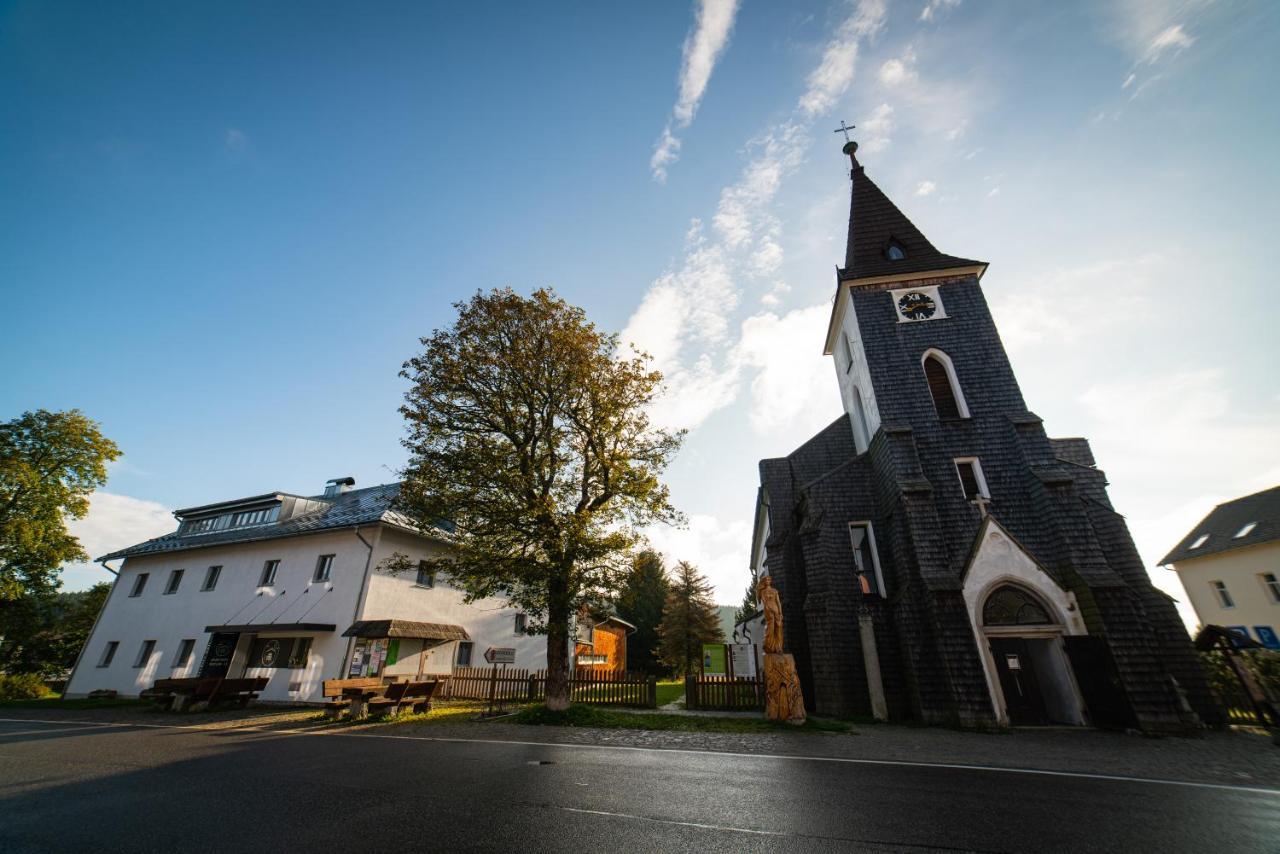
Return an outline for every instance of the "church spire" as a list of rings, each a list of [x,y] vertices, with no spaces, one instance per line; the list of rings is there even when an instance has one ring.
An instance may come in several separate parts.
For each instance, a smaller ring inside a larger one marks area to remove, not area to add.
[[[840,280],[859,279],[962,268],[985,267],[985,263],[941,253],[894,204],[867,175],[856,157],[857,141],[847,141],[841,150],[850,158],[852,190],[845,264],[839,275]]]

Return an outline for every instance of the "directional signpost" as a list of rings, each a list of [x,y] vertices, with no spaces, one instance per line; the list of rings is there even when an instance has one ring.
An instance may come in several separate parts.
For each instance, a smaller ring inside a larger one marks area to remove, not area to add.
[[[488,716],[494,716],[494,700],[497,693],[498,667],[500,663],[505,674],[506,665],[515,663],[515,648],[505,648],[489,647],[484,654],[485,660],[492,665],[491,682],[490,690]],[[502,698],[498,696],[498,715],[502,710]]]

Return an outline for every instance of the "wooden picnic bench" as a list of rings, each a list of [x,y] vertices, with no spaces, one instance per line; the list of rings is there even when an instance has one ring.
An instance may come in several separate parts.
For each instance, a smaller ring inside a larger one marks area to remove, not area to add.
[[[386,679],[378,677],[363,677],[359,678],[337,679],[324,680],[322,684],[322,696],[330,701],[325,708],[326,715],[331,719],[338,720],[358,701],[363,706],[364,696],[353,696],[347,691],[359,690],[361,694],[375,695],[381,692],[383,686],[394,680],[390,677]]]
[[[211,708],[223,702],[234,702],[243,708],[265,688],[269,681],[267,677],[228,679],[218,677],[159,679],[150,687],[139,694],[141,698],[154,700],[163,707],[173,711],[183,711],[191,709],[196,703],[202,703]]]
[[[398,683],[388,686],[384,696],[371,699],[367,704],[370,714],[396,716],[407,707],[416,713],[422,713],[430,710],[433,697],[441,685],[441,680],[432,680]]]

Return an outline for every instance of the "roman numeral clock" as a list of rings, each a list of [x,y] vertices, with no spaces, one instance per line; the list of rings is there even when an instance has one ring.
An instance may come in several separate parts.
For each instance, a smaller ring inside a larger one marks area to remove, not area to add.
[[[900,322],[917,322],[945,318],[946,314],[936,286],[929,286],[895,290],[889,292],[892,299]]]

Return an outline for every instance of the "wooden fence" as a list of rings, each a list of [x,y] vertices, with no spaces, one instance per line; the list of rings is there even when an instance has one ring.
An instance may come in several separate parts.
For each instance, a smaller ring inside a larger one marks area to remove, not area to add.
[[[685,685],[685,708],[701,710],[751,711],[764,709],[765,695],[763,681],[756,677],[737,677],[710,675],[686,676]]]
[[[546,685],[546,671],[514,668],[499,668],[495,677],[493,669],[481,667],[458,667],[453,670],[441,694],[442,698],[488,700],[492,690],[495,699],[519,702],[535,702],[545,699]],[[571,702],[656,708],[656,678],[642,674],[586,669],[571,670],[569,685]]]

